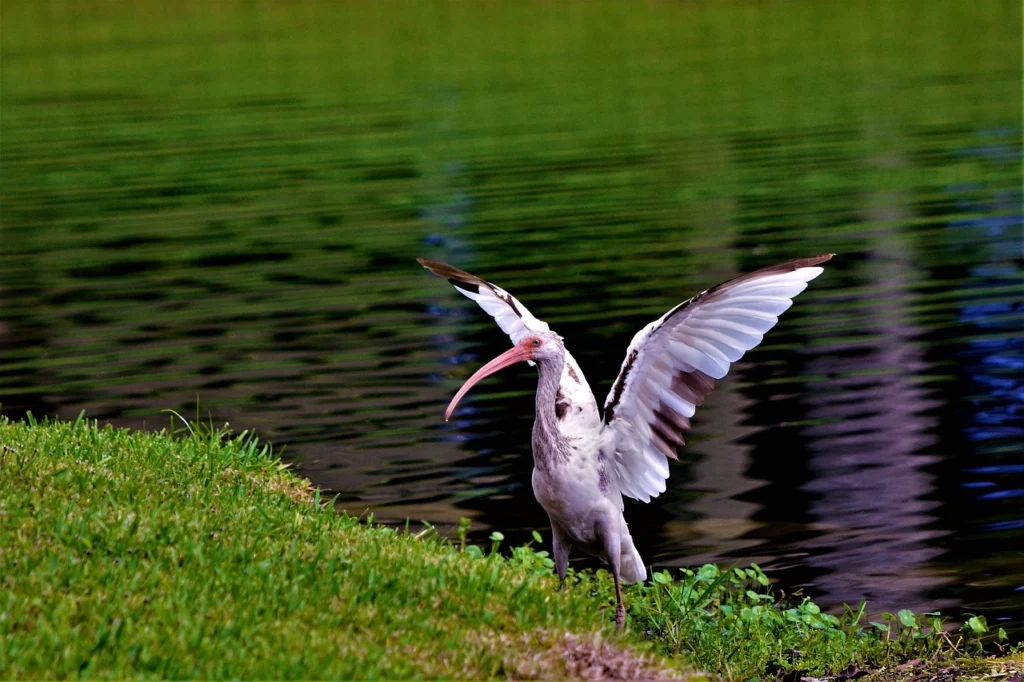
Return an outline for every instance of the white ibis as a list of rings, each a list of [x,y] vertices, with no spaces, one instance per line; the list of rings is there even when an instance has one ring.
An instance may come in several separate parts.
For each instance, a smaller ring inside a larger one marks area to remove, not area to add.
[[[646,569],[630,535],[623,514],[623,495],[646,502],[665,491],[669,459],[675,459],[695,410],[734,363],[757,344],[809,282],[822,272],[820,265],[833,257],[828,254],[785,262],[746,274],[707,290],[677,306],[635,334],[601,413],[580,368],[559,337],[505,290],[445,263],[419,258],[419,263],[479,304],[510,337],[515,346],[485,365],[469,378],[453,398],[444,416],[447,421],[461,398],[481,379],[507,366],[524,361],[537,365],[539,375],[532,443],[534,466],[532,481],[535,495],[551,521],[554,562],[563,586],[571,547],[607,561],[613,575],[617,603],[615,621],[620,630],[626,618],[620,583],[646,580]]]

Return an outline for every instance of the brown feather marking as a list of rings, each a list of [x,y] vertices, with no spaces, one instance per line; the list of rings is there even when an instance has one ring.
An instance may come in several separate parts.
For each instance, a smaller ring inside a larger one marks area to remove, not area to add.
[[[660,403],[654,414],[657,419],[662,422],[665,428],[675,433],[679,433],[683,431],[689,431],[691,427],[689,419],[679,414],[663,403]],[[680,434],[679,438],[680,444],[684,443]]]
[[[703,402],[702,397],[695,392],[685,380],[689,373],[681,372],[675,375],[672,380],[670,386],[670,390],[684,400],[698,407]]]
[[[574,380],[577,384],[581,383],[579,378],[575,371],[571,365],[567,365],[567,372],[570,378]]]
[[[564,419],[568,410],[570,403],[566,399],[560,387],[556,393],[555,408],[556,418],[560,421]]]
[[[652,442],[661,449],[670,459],[677,460],[676,448],[683,443],[677,442],[675,434],[669,433],[665,431],[656,424],[651,425],[651,436]],[[661,444],[667,445],[669,449],[666,453],[664,449],[660,447]]]
[[[691,372],[679,372],[674,376],[670,385],[671,390],[685,400],[696,406],[703,405],[706,396],[714,389],[714,379],[698,369]]]
[[[492,287],[491,287],[495,292],[496,296],[507,304],[517,316],[521,318],[522,316],[521,312],[517,308],[511,296],[506,294],[504,296],[499,293]]]
[[[671,447],[671,453],[667,452],[663,448],[659,447],[670,458],[678,460],[676,452],[676,447],[685,445],[685,440],[680,432],[691,429],[689,419],[680,415],[663,403],[659,403],[659,408],[654,411],[655,423],[651,424],[652,436],[656,435],[662,442]]]
[[[659,433],[666,441],[676,443],[679,438],[676,428],[669,419],[667,415],[655,409],[654,414],[654,419],[650,426],[659,430]]]
[[[678,460],[678,457],[675,451],[675,446],[671,444],[663,438],[658,429],[652,427],[650,442],[667,457],[674,460]]]
[[[604,416],[604,423],[609,423],[613,420],[615,412],[615,408],[619,403],[627,377],[632,369],[637,356],[637,351],[635,348],[629,355],[626,362],[615,383],[612,390],[612,400]]]
[[[699,390],[702,396],[705,396],[714,390],[715,384],[715,380],[705,373],[700,370],[695,370],[688,375],[697,387],[695,390]]]

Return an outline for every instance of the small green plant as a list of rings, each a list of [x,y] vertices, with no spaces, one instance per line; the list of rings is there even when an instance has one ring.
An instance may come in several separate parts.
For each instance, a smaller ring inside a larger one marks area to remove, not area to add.
[[[667,571],[656,572],[651,583],[629,588],[630,622],[670,652],[680,652],[700,667],[721,672],[735,678],[750,679],[783,671],[800,671],[817,675],[836,674],[844,670],[892,665],[914,659],[932,661],[948,655],[981,654],[987,627],[982,617],[971,617],[964,625],[959,636],[949,635],[938,612],[916,614],[909,610],[882,614],[883,621],[862,625],[866,607],[862,601],[856,609],[847,606],[839,616],[826,613],[810,599],[778,599],[771,590],[770,581],[756,564],[744,569],[736,567],[725,570],[709,563],[696,570],[683,569],[678,581]]]
[[[456,535],[460,550],[465,551],[466,547],[467,537],[471,522],[468,518],[462,517],[460,519],[456,529]]]

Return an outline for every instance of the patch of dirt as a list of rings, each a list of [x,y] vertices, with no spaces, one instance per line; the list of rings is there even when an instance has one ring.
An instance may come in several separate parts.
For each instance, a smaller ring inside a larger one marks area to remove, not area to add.
[[[267,487],[274,492],[279,493],[283,493],[289,497],[293,502],[301,504],[307,504],[314,498],[315,488],[311,482],[304,478],[293,474],[287,476],[279,474],[266,483]]]
[[[314,499],[316,489],[309,480],[290,472],[280,471],[268,476],[248,472],[244,474],[232,468],[228,468],[221,472],[221,477],[230,481],[234,481],[244,477],[252,487],[259,489],[265,489],[275,493],[284,494],[297,504],[307,504]]]
[[[984,680],[988,682],[1024,682],[1024,660],[1016,656],[1004,658],[980,659],[970,659],[941,663],[926,664],[920,661],[912,661],[905,664],[875,671],[860,682],[959,682],[971,680]]]
[[[514,636],[492,632],[482,633],[481,640],[489,646],[501,651],[506,675],[511,679],[655,680],[706,679],[701,676],[686,678],[678,671],[661,667],[653,656],[639,653],[605,641],[597,634],[578,635],[568,632],[537,631]]]
[[[1024,682],[1024,656],[1013,655],[1004,658],[974,659],[928,663],[916,660],[899,665],[873,670],[858,669],[853,666],[837,675],[821,678],[794,673],[775,677],[781,682],[842,682],[855,679],[859,682],[964,682],[973,681],[996,682]]]
[[[658,669],[653,664],[652,658],[623,649],[617,648],[592,636],[579,637],[567,632],[556,646],[556,650],[563,660],[566,674],[574,678],[589,680],[658,680],[679,679],[672,671]]]

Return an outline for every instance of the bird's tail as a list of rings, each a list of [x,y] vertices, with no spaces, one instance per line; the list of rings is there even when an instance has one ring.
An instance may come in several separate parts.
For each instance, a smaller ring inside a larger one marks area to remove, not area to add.
[[[622,581],[626,583],[641,582],[647,579],[647,573],[642,559],[635,547],[628,530],[623,522],[623,528],[621,541],[620,560],[620,576]]]

